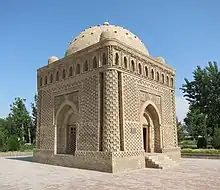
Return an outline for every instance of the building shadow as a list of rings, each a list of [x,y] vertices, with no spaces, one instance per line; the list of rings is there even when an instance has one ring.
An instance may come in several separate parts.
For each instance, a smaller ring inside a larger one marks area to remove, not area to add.
[[[33,156],[19,156],[15,157],[9,157],[4,159],[15,160],[29,162],[33,162]]]

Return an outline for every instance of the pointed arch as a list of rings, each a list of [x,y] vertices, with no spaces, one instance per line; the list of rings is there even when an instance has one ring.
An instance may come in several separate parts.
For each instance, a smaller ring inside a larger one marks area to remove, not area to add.
[[[150,100],[147,100],[142,106],[140,112],[140,123],[142,127],[146,122],[146,120],[148,124],[147,128],[147,132],[146,133],[146,129],[143,128],[143,138],[144,146],[143,146],[145,151],[148,152],[149,150],[154,152],[158,152],[158,153],[162,151],[162,139],[161,118],[160,113],[158,109],[154,103]],[[152,138],[152,136],[154,140],[153,143],[150,143],[149,138]],[[148,141],[145,140],[148,139]]]
[[[58,110],[56,111],[55,116],[55,122],[57,122],[57,117],[58,119],[59,114],[65,106],[70,106],[72,109],[74,113],[78,113],[78,112],[77,108],[74,103],[68,100],[65,100],[60,106]]]
[[[140,117],[142,117],[142,116],[144,113],[146,108],[150,105],[154,108],[159,118],[159,122],[161,126],[161,118],[160,113],[157,107],[154,103],[153,101],[149,100],[145,102],[142,106],[140,110]],[[141,118],[139,119],[142,120]]]

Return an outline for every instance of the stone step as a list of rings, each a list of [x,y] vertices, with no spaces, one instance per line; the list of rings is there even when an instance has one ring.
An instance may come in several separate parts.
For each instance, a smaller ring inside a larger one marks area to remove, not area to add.
[[[173,167],[177,165],[177,163],[171,159],[166,155],[161,153],[159,154],[160,153],[155,154],[156,153],[152,154],[146,154],[145,157],[146,167],[154,168],[158,168],[163,169]]]

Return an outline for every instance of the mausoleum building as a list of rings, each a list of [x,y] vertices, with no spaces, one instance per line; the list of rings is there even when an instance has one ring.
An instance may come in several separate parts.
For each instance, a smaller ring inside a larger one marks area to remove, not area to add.
[[[34,152],[34,160],[41,163],[95,170],[109,172],[119,172],[147,167],[154,167],[161,168],[174,165],[180,158],[180,150],[178,146],[177,137],[175,103],[175,70],[170,67],[162,57],[151,57],[146,47],[138,37],[127,29],[107,23],[101,25],[93,26],[81,32],[76,38],[71,41],[63,58],[52,57],[48,60],[48,64],[37,71],[38,107],[36,150]]]

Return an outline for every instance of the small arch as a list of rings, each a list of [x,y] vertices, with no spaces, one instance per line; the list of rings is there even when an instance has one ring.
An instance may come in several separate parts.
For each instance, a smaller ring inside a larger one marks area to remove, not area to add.
[[[45,76],[44,85],[47,85],[47,76]]]
[[[59,71],[57,71],[56,74],[56,81],[59,81]]]
[[[138,73],[141,74],[142,74],[142,68],[140,63],[139,62],[138,69]]]
[[[172,76],[171,79],[171,87],[174,87],[174,80]]]
[[[157,81],[161,80],[160,79],[159,72],[157,70],[156,77]]]
[[[131,60],[131,65],[133,73],[135,70],[135,65],[133,60]]]
[[[40,77],[40,83],[39,81],[41,87],[43,85],[42,78],[42,77]]]
[[[119,65],[119,56],[117,52],[115,55],[115,65]]]
[[[148,77],[148,69],[146,65],[145,68],[145,76]]]
[[[76,74],[80,74],[80,66],[81,65],[77,64],[76,69]]]
[[[69,69],[69,77],[73,76],[73,72],[72,65]]]
[[[154,79],[154,71],[155,70],[151,69],[151,78]]]
[[[51,74],[50,77],[50,83],[54,82],[53,81],[53,74]]]
[[[93,59],[93,68],[97,68],[98,67],[96,55]]]
[[[86,60],[83,67],[83,71],[88,71],[88,61]]]
[[[107,54],[103,53],[102,58],[103,65],[106,65],[107,64],[107,60],[106,55]]]
[[[168,75],[166,80],[168,81],[166,81],[168,86],[169,84],[169,77]]]
[[[64,80],[66,77],[66,72],[64,68],[63,70],[63,75],[62,76]]]
[[[162,74],[162,83],[166,82],[165,81],[164,74]]]
[[[127,57],[124,56],[124,66],[127,70]]]

